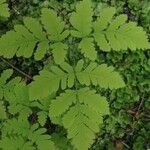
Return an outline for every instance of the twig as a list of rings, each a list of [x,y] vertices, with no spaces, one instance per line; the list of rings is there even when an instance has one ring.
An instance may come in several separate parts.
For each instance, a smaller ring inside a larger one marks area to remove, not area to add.
[[[130,147],[124,142],[121,143],[127,148],[130,149]]]
[[[17,15],[20,15],[20,13],[17,9],[12,6],[12,10],[13,9],[16,14],[17,12]]]
[[[0,57],[0,59],[8,65],[12,67],[13,69],[17,71],[21,74],[28,78],[28,79],[32,80],[32,77],[25,73],[19,69],[17,68],[13,65],[4,59],[5,58]]]
[[[141,101],[138,108],[137,112],[139,112],[141,108],[144,101],[144,93],[141,98]]]

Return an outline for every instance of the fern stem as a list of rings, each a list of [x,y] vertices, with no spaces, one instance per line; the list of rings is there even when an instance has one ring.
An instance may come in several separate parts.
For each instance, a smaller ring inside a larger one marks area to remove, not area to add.
[[[137,113],[138,111],[138,114],[143,104],[144,100],[144,93],[141,97],[141,101],[139,105]]]
[[[4,58],[0,57],[1,60],[8,65],[18,72],[26,77],[31,80],[33,80],[33,78],[19,69],[17,68],[6,60]]]
[[[130,149],[130,147],[124,142],[121,143],[128,149]]]

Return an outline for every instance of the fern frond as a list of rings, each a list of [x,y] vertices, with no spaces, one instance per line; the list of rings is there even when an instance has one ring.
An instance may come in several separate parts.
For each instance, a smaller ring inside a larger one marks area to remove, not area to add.
[[[32,101],[30,105],[32,108],[37,108],[37,111],[38,121],[41,126],[44,126],[47,120],[49,112],[49,106],[51,102],[51,101],[55,96],[55,94],[53,94],[51,95],[46,98],[37,100],[38,101]]]
[[[113,17],[115,13],[115,8],[113,8],[109,7],[111,8],[106,8],[101,12],[100,16],[94,24],[94,36],[95,40],[100,48],[101,49],[104,51],[117,50],[115,51],[123,50],[132,49],[130,50],[142,49],[146,49],[150,48],[150,43],[148,42],[148,38],[145,31],[144,31],[142,27],[138,27],[135,22],[127,22],[127,15],[120,15],[118,16],[114,19]]]
[[[45,9],[42,10],[41,21],[44,26],[45,29],[48,35],[49,40],[53,42],[52,47],[51,45],[53,55],[54,57],[54,59],[57,64],[61,64],[64,60],[66,56],[67,50],[68,49],[67,45],[63,44],[63,40],[65,40],[65,38],[69,35],[69,31],[67,30],[65,30],[65,23],[60,19],[62,18],[58,17],[56,12],[51,9],[50,10],[45,8]]]
[[[103,88],[117,89],[125,86],[124,82],[119,74],[120,73],[115,72],[113,67],[109,67],[105,64],[99,66],[98,67],[96,63],[90,63],[90,65],[83,70],[82,70],[84,63],[81,59],[78,63],[75,70],[69,64],[65,62],[60,65],[60,67],[54,66],[51,67],[51,71],[46,70],[42,70],[39,75],[38,75],[34,77],[34,81],[29,85],[29,91],[30,99],[33,100],[42,99],[50,95],[55,92],[60,88],[62,89],[66,89],[66,87],[73,87],[75,80],[75,76],[76,76],[80,83],[89,86],[91,83],[96,86],[98,85]]]
[[[14,96],[13,95],[12,88],[13,90],[15,86],[19,84],[20,84],[21,80],[21,78],[20,77],[16,77],[11,80],[6,84],[5,85],[3,89],[3,95],[6,100],[10,99],[8,98],[12,96],[13,98]]]
[[[2,99],[4,95],[4,90],[6,82],[11,76],[13,74],[13,70],[9,69],[8,69],[4,71],[3,71],[0,77],[0,99]]]
[[[64,62],[65,60],[65,59],[67,52],[68,46],[67,45],[62,43],[63,42],[60,42],[56,43],[51,45],[51,46],[54,59],[57,64],[60,64]]]
[[[36,144],[39,150],[47,150],[51,149],[54,150],[54,146],[55,147],[53,142],[51,140],[51,136],[47,134],[45,134],[46,130],[45,128],[37,128],[40,127],[36,124],[34,124],[30,129],[30,131],[28,133],[28,138],[31,142]]]
[[[74,28],[76,30],[71,31],[71,33],[73,36],[82,38],[87,36],[91,33],[92,29],[92,19],[93,11],[91,7],[92,5],[90,0],[84,0],[80,2],[76,5],[76,12],[72,13],[70,20],[70,22]]]
[[[67,111],[69,107],[74,103],[76,103],[76,95],[75,91],[70,90],[66,90],[64,94],[63,92],[59,97],[58,96],[54,102],[53,100],[50,106],[50,112],[49,110],[50,116],[56,117],[62,114]]]
[[[105,8],[101,11],[100,16],[96,21],[94,24],[94,29],[96,33],[99,32],[103,31],[103,30],[107,29],[107,28],[109,24],[110,22],[111,24],[112,19],[116,12],[116,9],[113,7],[107,7],[109,8]]]
[[[63,41],[69,34],[68,30],[65,30],[65,24],[57,15],[53,10],[50,10],[46,8],[42,10],[41,20],[42,24],[37,20],[33,18],[29,17],[24,18],[23,23],[23,25],[18,25],[14,26],[14,30],[8,32],[0,38],[0,55],[1,55],[7,58],[11,58],[15,55],[19,56],[18,57],[22,56],[26,58],[27,58],[31,57],[34,53],[34,56],[35,60],[39,60],[43,58],[45,54],[48,50],[52,49],[52,54],[54,51],[54,59],[57,64],[59,64],[63,62],[66,56],[67,51],[68,47],[64,44],[62,43]],[[51,47],[49,46],[50,42],[53,43]],[[43,30],[43,25],[44,27],[46,31]]]
[[[22,138],[24,137],[18,136],[16,137],[12,137],[8,138],[10,137],[5,137],[1,140],[0,141],[0,148],[2,148],[2,150],[16,150],[18,149],[21,150],[19,149],[24,150],[36,150],[36,146],[35,148],[31,142],[27,142]]]
[[[79,44],[79,47],[77,48],[81,49],[81,53],[85,54],[84,55],[84,57],[90,58],[89,59],[94,61],[96,59],[97,55],[95,48],[95,46],[93,42],[94,42],[93,39],[94,38],[83,38]]]
[[[7,120],[2,128],[2,138],[5,137],[17,136],[21,135],[26,137],[28,133],[28,131],[30,127],[29,122],[28,124],[27,120],[24,119],[24,120],[13,118],[8,120]]]
[[[47,113],[43,111],[40,111],[37,113],[38,117],[38,121],[41,126],[44,126],[46,122],[48,114]]]
[[[49,113],[50,117],[60,117],[61,115],[63,125],[68,131],[68,138],[72,140],[72,144],[79,150],[87,150],[92,143],[96,133],[99,131],[99,124],[102,123],[102,116],[108,114],[109,114],[109,109],[108,104],[105,98],[97,94],[96,95],[94,90],[91,91],[89,88],[82,88],[84,89],[74,90],[67,90],[60,96],[53,100],[50,106]]]
[[[0,120],[6,119],[6,112],[4,104],[3,106],[3,101],[0,101]]]
[[[71,150],[72,148],[72,146],[70,144],[68,139],[60,133],[54,133],[51,135],[52,139],[52,140],[55,144],[58,150]]]
[[[9,113],[14,114],[12,115],[19,114],[20,119],[27,119],[32,113],[31,106],[31,102],[29,101],[29,97],[28,88],[24,83],[20,83],[16,85],[15,84],[14,88],[11,88],[10,91],[11,94],[7,95],[7,99],[6,99],[9,103],[8,109]]]
[[[0,17],[6,17],[6,18],[10,16],[8,5],[6,2],[6,0],[0,0]]]
[[[103,123],[102,122],[102,117],[96,112],[91,111],[91,109],[90,108],[86,106],[81,104],[82,105],[74,106],[64,115],[63,120],[63,124],[65,128],[66,128],[68,132],[68,136],[67,137],[73,142],[71,142],[77,150],[86,150],[90,147],[93,142],[95,138],[95,132],[96,134],[99,130],[99,124]],[[97,121],[98,119],[99,121],[99,122]]]
[[[37,46],[36,52],[34,53],[34,57],[37,61],[38,60],[42,59],[47,51],[48,49],[49,51],[49,41],[46,36],[46,34],[43,30],[42,26],[41,25],[37,20],[30,17],[26,17],[25,19],[24,17],[24,24],[35,37],[37,38],[38,42],[36,46]]]
[[[45,128],[39,128],[39,125],[37,124],[33,124],[35,125],[30,126],[29,122],[26,120],[18,120],[13,118],[7,121],[2,128],[2,138],[0,141],[0,148],[4,148],[5,150],[5,145],[7,148],[11,148],[10,150],[22,149],[27,150],[27,148],[31,149],[32,150],[36,149],[36,146],[38,150],[43,150],[41,149],[47,150],[51,149],[53,150],[55,149],[55,145],[54,144],[51,140],[51,136],[47,134],[45,134],[46,130]],[[7,143],[9,146],[9,141],[11,145],[11,147],[7,147]],[[21,146],[22,144],[22,148]],[[14,142],[11,142],[12,141]]]
[[[82,69],[84,61],[83,63],[82,59],[81,61],[79,61],[76,67],[76,74],[77,78],[81,84],[84,84],[88,86],[92,83],[92,84],[96,86],[98,85],[103,88],[107,88],[114,89],[121,88],[125,86],[125,84],[118,72],[114,71],[114,67],[109,67],[105,64],[99,65],[99,66],[95,63],[91,63],[84,69]]]
[[[0,80],[0,84],[1,86],[5,84],[8,78],[9,79],[13,73],[13,70],[11,69],[7,69],[6,71],[5,69],[1,75]]]
[[[27,119],[27,118],[32,112],[30,107],[31,103],[29,100],[28,87],[24,84],[26,83],[21,82],[21,78],[20,77],[16,77],[9,81],[8,81],[10,78],[14,70],[8,69],[2,72],[0,79],[0,99],[3,99],[8,102],[8,112],[14,115],[18,114],[19,112],[19,117],[23,119]],[[3,109],[4,108],[1,108],[1,112]]]
[[[68,87],[72,87],[74,84],[74,79],[75,77],[73,68],[68,64],[64,62],[60,66],[62,67],[60,68],[56,66],[52,66],[51,69],[51,71],[46,70],[42,70],[40,73],[40,75],[34,77],[34,81],[29,85],[29,91],[30,99],[32,100],[36,100],[42,98],[40,99],[47,97],[58,90],[61,85],[62,90],[63,89],[65,89],[68,85]],[[66,72],[63,71],[65,70]]]
[[[66,30],[65,29],[65,24],[61,19],[61,18],[57,16],[57,14],[54,10],[45,8],[42,11],[41,19],[42,25],[43,23],[45,29],[47,32],[49,39],[55,42],[59,42],[65,39],[69,34],[70,33]]]
[[[46,35],[43,30],[42,27],[39,22],[35,19],[29,17],[25,17],[27,18],[24,18],[24,25],[16,25],[12,31],[8,31],[6,34],[1,37],[0,42],[0,54],[7,58],[11,58],[16,54],[18,57],[23,56],[27,58],[31,57],[33,53],[34,49],[36,49],[36,52],[33,54],[36,56],[34,56],[36,60],[39,60],[43,58],[46,52],[49,48],[49,42],[46,37]],[[6,52],[7,50],[7,54]],[[6,44],[7,43],[9,44]]]
[[[116,11],[115,8],[109,7],[102,10],[99,17],[93,16],[94,12],[91,0],[81,0],[76,6],[76,8],[70,16],[70,23],[66,24],[57,14],[53,9],[43,8],[39,20],[29,17],[25,17],[22,24],[14,26],[14,30],[9,31],[0,38],[0,56],[11,58],[14,56],[29,58],[34,55],[35,60],[41,60],[47,52],[51,52],[54,58],[54,62],[50,60],[50,64],[46,62],[47,66],[36,75],[31,83],[27,85],[22,81],[20,77],[16,77],[10,80],[13,73],[11,69],[6,70],[1,74],[0,81],[0,118],[3,122],[1,129],[0,149],[15,150],[19,149],[24,150],[54,150],[59,148],[64,149],[68,149],[67,144],[64,148],[60,145],[56,148],[50,135],[46,134],[47,129],[43,127],[47,124],[48,115],[53,123],[62,126],[67,130],[68,138],[74,147],[73,149],[81,150],[85,150],[89,149],[95,138],[95,134],[99,131],[99,127],[103,120],[103,116],[109,114],[109,107],[105,97],[102,96],[94,90],[89,88],[94,86],[107,89],[116,89],[124,87],[125,84],[119,73],[115,71],[114,67],[103,64],[99,65],[98,63],[94,62],[97,58],[97,45],[104,51],[116,50],[116,51],[129,49],[133,50],[150,48],[150,43],[148,42],[148,38],[142,28],[137,26],[136,23],[127,20],[127,15],[123,15],[115,16]],[[36,121],[39,123],[33,124],[29,116],[34,112],[37,116]],[[5,0],[0,0],[0,16],[1,18],[1,7],[7,6]],[[90,60],[84,59],[79,60],[78,54],[79,50],[84,57]],[[70,32],[71,36],[67,38]]]

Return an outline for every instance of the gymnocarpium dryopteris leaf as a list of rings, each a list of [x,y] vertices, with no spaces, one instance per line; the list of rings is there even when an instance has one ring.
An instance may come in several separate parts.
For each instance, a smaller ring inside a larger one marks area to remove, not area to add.
[[[0,121],[4,119],[6,119],[6,112],[4,104],[3,106],[3,101],[0,100]]]
[[[52,50],[53,55],[55,62],[59,64],[64,61],[65,57],[67,53],[68,46],[63,42],[61,41],[64,41],[67,36],[69,35],[69,31],[67,30],[65,30],[65,24],[61,19],[60,17],[57,17],[57,13],[55,11],[46,9],[43,9],[41,19],[41,21],[44,26],[45,30],[46,30],[48,35],[48,39],[52,41],[53,42],[50,46],[50,47]]]
[[[84,65],[84,62],[81,60],[80,60],[77,65],[75,69],[77,78],[80,83],[85,85],[88,86],[92,83],[93,85],[97,86],[97,85],[101,87],[102,88],[116,89],[121,88],[125,86],[125,84],[123,80],[119,74],[118,72],[114,71],[114,67],[110,66],[109,68],[106,64],[97,65],[96,63],[91,63],[84,69],[82,69]]]
[[[99,130],[99,126],[103,121],[102,116],[108,114],[109,114],[109,107],[105,97],[103,97],[98,94],[96,94],[94,90],[90,90],[89,88],[82,88],[79,90],[67,90],[54,100],[52,102],[50,106],[50,117],[53,118],[61,117],[62,122],[63,126],[67,129],[68,133],[68,138],[71,139],[72,143],[75,147],[76,149],[81,150],[87,150],[93,142],[94,137],[95,139],[95,135]]]
[[[46,122],[49,115],[49,106],[51,102],[51,101],[55,96],[55,94],[51,94],[53,95],[46,97],[48,98],[41,99],[34,101],[29,101],[31,102],[30,106],[38,109],[37,114],[38,121],[41,126],[44,126]]]
[[[38,75],[34,77],[34,81],[30,84],[29,85],[29,90],[30,100],[35,100],[42,99],[53,93],[57,92],[60,89],[64,90],[65,89],[74,87],[77,81],[82,85],[90,86],[89,85],[99,86],[103,88],[117,89],[125,86],[124,82],[119,74],[120,73],[115,72],[113,67],[108,67],[106,64],[98,65],[92,61],[89,65],[85,66],[83,60],[80,60],[74,69],[72,66],[65,62],[61,64],[58,66],[51,66],[49,70],[47,69],[42,70],[39,75]],[[76,104],[78,109],[84,109],[88,111],[90,111],[88,107],[85,105],[88,105],[94,109],[98,109],[99,107],[99,113],[97,113],[97,118],[101,113],[101,117],[109,112],[109,108],[107,103],[103,98],[94,92],[87,88],[77,90],[83,94],[89,94],[89,101],[88,99],[86,103],[86,100],[80,100],[81,106],[77,104],[77,98],[80,94],[76,94],[76,90],[66,90],[65,94],[63,94],[57,97],[54,101],[54,103],[50,104],[50,118],[56,120],[68,110],[74,104]],[[69,139],[72,139],[72,142],[74,146],[78,149],[86,149],[91,146],[90,145],[92,142],[94,138],[94,133],[98,132],[98,127],[99,123],[95,117],[94,123],[97,122],[97,128],[94,130],[90,129],[92,130],[85,129],[86,125],[82,126],[85,122],[79,122],[68,128],[67,125],[62,123],[65,128],[68,129],[68,135]],[[73,127],[78,125],[81,125],[74,135],[70,136],[71,128],[75,128]],[[81,138],[77,138],[80,137],[82,135],[74,136],[83,130],[85,132],[84,136],[83,134]],[[80,141],[84,141],[82,140],[87,136],[87,142],[84,142],[80,148]],[[86,111],[81,118],[77,118],[78,119],[82,119],[78,121],[82,121],[87,114],[86,115]],[[89,133],[89,137],[88,135],[85,134],[88,133]],[[100,105],[102,105],[102,108],[99,106]],[[74,118],[76,123],[77,120]],[[75,109],[77,107],[72,107]],[[90,124],[92,124],[89,119]],[[90,100],[91,98],[92,100],[91,102]],[[94,99],[95,96],[95,100],[92,99]],[[54,123],[56,123],[55,120]],[[100,104],[98,105],[99,102]],[[95,113],[94,111],[93,114]],[[79,116],[80,117],[81,113]]]
[[[41,21],[41,23],[36,19],[29,17],[24,18],[23,21],[23,25],[16,25],[14,26],[14,30],[9,31],[4,35],[0,38],[0,55],[1,55],[7,58],[11,58],[15,55],[19,56],[18,57],[22,56],[27,58],[31,57],[34,52],[34,56],[35,60],[39,60],[43,58],[47,51],[53,50],[52,51],[55,62],[59,64],[59,63],[63,62],[66,56],[67,51],[67,45],[62,42],[68,35],[69,33],[66,29],[64,32],[65,24],[57,15],[53,10],[45,9],[42,10]]]
[[[76,12],[73,12],[70,19],[70,23],[72,24],[74,30],[71,31],[72,36],[82,39],[81,40],[78,48],[81,49],[81,53],[83,53],[85,57],[89,58],[91,60],[95,60],[96,58],[96,52],[94,44],[95,41],[102,51],[110,51],[111,49],[116,51],[129,49],[131,50],[142,49],[146,49],[150,48],[150,43],[148,42],[148,38],[145,31],[144,32],[142,27],[138,27],[136,23],[128,21],[127,20],[127,15],[120,15],[115,18],[114,16],[116,11],[113,7],[106,8],[101,11],[100,16],[94,21],[92,21],[92,17],[93,13],[91,2],[90,0],[84,0],[78,3],[76,7]]]
[[[50,150],[55,150],[55,146],[51,139],[51,136],[45,133],[47,129],[43,128],[39,128],[39,124],[35,124],[31,126],[27,120],[16,119],[14,118],[9,120],[8,120],[2,128],[2,137],[0,141],[0,148],[2,148],[4,150],[15,150],[19,149],[24,150],[47,150],[52,149]]]
[[[25,83],[21,82],[21,78],[20,77],[16,77],[11,80],[10,79],[11,75],[13,74],[13,70],[9,69],[3,71],[0,78],[0,99],[3,100],[7,101],[8,102],[7,107],[9,113],[15,115],[18,113],[19,113],[19,117],[23,119],[27,119],[27,118],[32,112],[30,108],[30,103],[29,99],[28,88]],[[5,110],[5,106],[3,104],[3,108],[2,106],[1,110]],[[1,102],[4,103],[3,101]]]
[[[4,95],[4,89],[8,79],[10,78],[13,73],[13,70],[9,69],[7,70],[6,70],[1,73],[0,80],[0,99],[2,99]]]
[[[90,0],[84,0],[80,2],[79,2],[76,7],[76,12],[73,12],[70,19],[70,22],[75,30],[72,30],[71,32],[72,36],[76,37],[81,38],[81,40],[79,44],[79,49],[81,49],[81,53],[83,53],[85,57],[86,57],[92,60],[95,60],[96,58],[97,57],[93,38],[89,37],[92,31],[92,18],[93,14],[92,5]]]
[[[7,18],[8,17],[10,16],[8,5],[6,2],[6,0],[0,0],[0,18],[3,17]]]
[[[48,51],[52,52],[54,60],[51,64],[49,64],[34,77],[32,82],[28,85],[24,83],[18,78],[13,79],[7,83],[7,79],[12,75],[11,71],[7,70],[1,76],[0,95],[8,104],[6,111],[5,109],[4,103],[2,103],[2,107],[4,106],[1,110],[4,115],[0,118],[5,119],[5,112],[13,116],[10,122],[10,127],[5,121],[3,131],[3,137],[1,141],[3,148],[11,142],[10,146],[15,150],[20,148],[21,144],[23,149],[37,149],[49,149],[51,146],[49,136],[45,135],[45,129],[41,129],[36,125],[30,125],[31,128],[28,131],[28,125],[26,122],[29,115],[31,118],[31,113],[36,113],[37,117],[37,122],[42,126],[46,124],[48,113],[52,122],[62,126],[67,130],[68,136],[73,146],[78,150],[87,150],[93,142],[95,135],[99,130],[99,126],[102,122],[103,116],[109,114],[109,108],[106,99],[96,91],[97,88],[114,89],[123,88],[125,84],[119,73],[115,71],[115,68],[106,64],[99,64],[95,61],[97,58],[96,45],[98,45],[101,50],[106,51],[115,50],[117,51],[130,49],[132,50],[149,48],[148,38],[142,28],[137,26],[135,23],[127,21],[127,16],[123,15],[115,16],[115,8],[109,7],[102,10],[97,18],[93,17],[93,13],[92,2],[89,0],[84,0],[77,3],[76,9],[70,15],[70,22],[66,25],[54,10],[46,8],[42,9],[40,20],[29,17],[23,18],[23,25],[15,25],[13,30],[9,31],[0,38],[0,55],[7,58],[12,58],[14,55],[28,58],[34,55],[35,60],[41,60]],[[16,124],[22,127],[13,129],[15,134],[14,138],[8,137],[4,129],[6,127],[10,132],[9,128],[18,126]],[[82,55],[78,58],[79,49]],[[14,121],[13,117],[18,119]],[[25,143],[24,139],[28,139]]]
[[[144,31],[142,27],[138,27],[136,23],[131,21],[127,22],[127,15],[124,15],[124,14],[117,16],[114,20],[113,16],[115,15],[115,8],[107,8],[103,10],[102,11],[100,15],[100,16],[94,24],[94,36],[95,40],[100,48],[101,49],[104,51],[109,51],[112,49],[117,51],[121,50],[125,50],[129,49],[131,50],[142,49],[146,49],[150,48],[150,43],[148,42],[148,38],[145,31]]]
[[[133,50],[138,49],[145,49],[150,48],[150,44],[148,43],[148,39],[145,31],[143,31],[142,27],[138,27],[135,22],[127,22],[127,15],[120,15],[115,18],[115,8],[111,7],[103,9],[100,14],[100,17],[93,21],[93,10],[92,5],[90,0],[83,0],[77,4],[75,12],[73,12],[70,18],[70,22],[72,26],[72,29],[65,29],[65,22],[63,22],[61,18],[57,16],[57,14],[54,10],[45,8],[42,11],[40,22],[36,19],[28,17],[24,18],[23,25],[15,25],[13,30],[8,32],[0,38],[0,55],[3,55],[4,57],[11,58],[16,54],[18,56],[23,56],[27,58],[31,57],[33,53],[36,60],[42,59],[47,52],[51,50],[53,54],[54,59],[57,64],[59,64],[64,61],[67,53],[68,46],[64,42],[68,35],[70,30],[72,36],[76,37],[81,39],[78,48],[81,49],[81,53],[86,57],[94,61],[97,57],[95,47],[95,42],[99,46],[101,50],[105,51],[116,50],[125,50],[129,49]]]
[[[22,119],[26,119],[32,114],[32,110],[33,108],[37,108],[38,121],[42,127],[45,124],[48,116],[49,106],[51,100],[54,96],[43,99],[41,99],[35,102],[29,100],[29,87],[24,83],[26,82],[21,81],[21,79],[20,77],[16,77],[11,80],[10,79],[11,75],[13,74],[13,70],[9,69],[7,69],[1,73],[0,80],[0,119],[6,119],[6,106],[4,105],[4,101],[7,101],[7,112],[12,115],[14,116],[18,116],[18,118]]]
[[[74,82],[75,76],[73,68],[67,63],[65,62],[60,65],[62,66],[64,70],[57,66],[52,66],[50,71],[45,69],[40,72],[40,75],[38,75],[34,77],[34,81],[28,86],[30,86],[29,95],[30,93],[30,98],[31,100],[35,100],[40,98],[44,98],[48,96],[49,94],[53,94],[55,92],[59,89],[60,81],[61,83],[61,88],[64,89],[67,87],[71,87],[70,88],[74,85]],[[65,70],[66,72],[63,71]]]
[[[4,101],[7,101],[7,111],[11,114],[16,115],[18,112],[20,118],[25,119],[31,114],[31,111],[28,105],[29,97],[28,99],[29,95],[27,92],[27,86],[22,82],[20,77],[16,77],[10,80],[11,77],[13,73],[13,70],[11,69],[7,69],[1,73],[0,80],[0,97],[1,109],[0,107],[1,114],[0,119],[2,119],[6,118],[6,112],[3,111],[6,111],[6,106],[4,105]],[[18,90],[17,88],[18,86]]]
[[[5,94],[4,98],[9,102],[8,111],[9,113],[14,115],[19,114],[19,116],[18,117],[22,119],[27,119],[32,113],[31,104],[33,104],[29,100],[28,88],[25,83],[21,82],[13,86],[11,82],[11,81],[6,85],[5,90]],[[9,91],[7,87],[11,87],[9,89]]]
[[[39,75],[38,75],[34,77],[34,81],[30,84],[30,88],[29,92],[31,100],[34,100],[47,97],[49,95],[55,92],[60,88],[63,90],[69,87],[69,88],[73,87],[75,82],[75,77],[82,84],[88,86],[92,84],[96,86],[98,85],[103,88],[117,89],[125,86],[124,82],[119,74],[120,73],[115,72],[113,67],[109,67],[105,64],[99,65],[96,64],[91,62],[85,69],[83,69],[84,63],[81,59],[77,65],[75,69],[67,63],[65,62],[58,66],[53,66],[52,65],[51,70],[42,70]]]

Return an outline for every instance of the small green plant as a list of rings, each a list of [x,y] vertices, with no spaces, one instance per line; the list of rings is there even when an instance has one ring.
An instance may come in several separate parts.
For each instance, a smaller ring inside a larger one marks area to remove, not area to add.
[[[13,118],[13,119],[8,120],[3,127],[2,131],[3,135],[2,134],[2,139],[0,142],[0,146],[3,150],[7,150],[9,149],[14,150],[18,149],[27,150],[34,150],[38,149],[40,150],[45,149],[43,150],[55,149],[54,144],[51,140],[51,137],[47,134],[45,134],[46,130],[45,128],[39,128],[39,124],[35,124],[31,126],[27,120],[18,120]]]
[[[24,144],[25,148],[23,149],[55,149],[56,147],[49,135],[45,135],[45,129],[43,129],[48,117],[50,118],[53,123],[64,127],[67,131],[67,137],[71,142],[75,149],[80,150],[87,150],[91,145],[103,122],[103,116],[108,115],[109,113],[109,105],[104,96],[100,95],[96,89],[100,88],[109,89],[114,89],[123,88],[125,84],[119,73],[115,71],[115,68],[106,64],[99,64],[97,60],[98,55],[101,51],[108,52],[112,50],[118,51],[123,50],[127,50],[146,49],[150,47],[146,33],[142,28],[137,26],[135,22],[129,22],[126,15],[115,16],[115,8],[111,7],[105,8],[101,11],[99,17],[95,17],[93,10],[91,0],[83,0],[78,3],[72,13],[67,15],[69,22],[67,23],[62,20],[53,9],[43,8],[41,15],[40,20],[29,17],[23,18],[23,25],[15,25],[13,30],[9,31],[0,38],[0,55],[6,58],[12,58],[15,56],[29,58],[33,56],[36,61],[44,59],[45,54],[52,54],[53,60],[48,64],[34,77],[32,82],[27,85],[18,77],[11,79],[12,70],[5,70],[2,74],[0,80],[0,97],[2,100],[0,104],[0,111],[2,112],[1,119],[3,121],[1,146],[4,150],[10,141],[12,144],[10,148],[21,149],[20,145]],[[43,128],[39,128],[37,124],[31,126],[27,120],[35,110],[38,116],[38,123]],[[14,130],[15,137],[14,136],[9,136],[10,133]],[[16,129],[17,124],[22,127]],[[28,135],[27,133],[31,133],[32,137]],[[9,103],[4,105],[5,102]],[[78,55],[81,57],[76,57]]]

